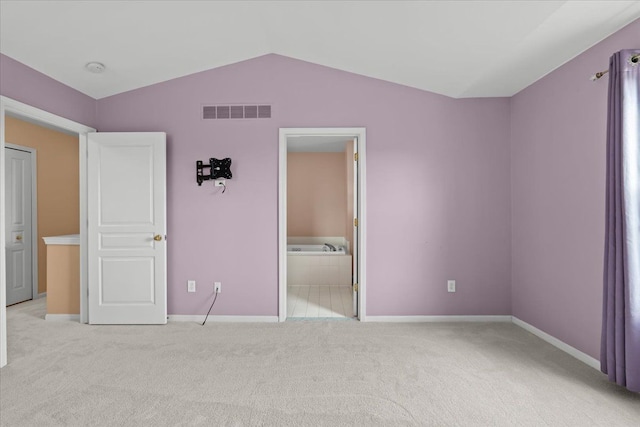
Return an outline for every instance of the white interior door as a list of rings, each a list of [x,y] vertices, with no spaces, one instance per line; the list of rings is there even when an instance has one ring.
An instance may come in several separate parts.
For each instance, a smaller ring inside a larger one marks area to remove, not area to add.
[[[358,264],[358,211],[359,213],[358,204],[358,139],[354,138],[353,144],[354,148],[353,187],[354,185],[353,194],[353,211],[354,215],[353,228],[352,249],[353,281],[353,311],[354,317],[359,318],[358,305],[358,286],[359,279]]]
[[[166,250],[166,135],[162,133],[88,133],[88,240],[89,324],[165,324],[167,320]]]
[[[6,289],[7,305],[19,303],[33,298],[32,255],[32,170],[31,153],[7,147],[5,151],[5,196],[6,258]]]

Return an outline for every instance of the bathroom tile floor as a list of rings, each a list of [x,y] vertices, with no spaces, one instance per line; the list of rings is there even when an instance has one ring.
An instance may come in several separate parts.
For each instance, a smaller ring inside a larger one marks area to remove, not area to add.
[[[293,318],[349,318],[353,317],[352,291],[350,286],[288,286],[287,303],[287,316]]]

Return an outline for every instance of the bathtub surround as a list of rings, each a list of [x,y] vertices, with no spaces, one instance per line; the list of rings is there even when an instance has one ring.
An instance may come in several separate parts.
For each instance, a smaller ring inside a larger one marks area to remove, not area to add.
[[[339,255],[347,255],[347,249],[346,245],[334,245],[330,243],[322,243],[318,244],[287,244],[287,253],[290,255],[300,255],[305,256],[318,255],[322,256]],[[344,241],[344,238],[339,239]]]
[[[292,236],[287,238],[287,245],[321,245],[327,243],[331,244],[335,246],[343,246],[348,247],[349,242],[343,237],[323,236]]]
[[[596,358],[599,354],[599,345],[604,209],[604,138],[606,126],[606,84],[588,82],[589,75],[606,67],[612,52],[637,45],[640,21],[634,22],[510,99],[468,99],[458,100],[275,55],[270,55],[95,101],[1,54],[0,58],[0,93],[105,131],[164,131],[168,132],[169,218],[169,312],[177,315],[203,313],[208,307],[205,293],[187,294],[183,284],[188,279],[225,281],[224,303],[216,306],[220,314],[276,316],[277,310],[277,135],[279,127],[361,126],[367,128],[369,161],[369,176],[368,313],[381,316],[511,314]],[[234,159],[234,191],[220,197],[198,190],[193,178],[193,161],[210,157],[212,148]],[[199,120],[200,105],[221,100],[268,101],[273,104],[273,118],[265,121],[212,123]],[[446,279],[457,279],[458,293],[446,293]],[[390,176],[383,173],[388,162],[403,165]],[[203,234],[218,243],[210,246],[200,238]],[[215,217],[202,218],[201,211],[215,212]]]
[[[352,256],[346,253],[346,248],[343,246],[337,247],[336,251],[327,251],[326,246],[320,245],[287,245],[287,286],[338,286],[351,287],[352,283]]]

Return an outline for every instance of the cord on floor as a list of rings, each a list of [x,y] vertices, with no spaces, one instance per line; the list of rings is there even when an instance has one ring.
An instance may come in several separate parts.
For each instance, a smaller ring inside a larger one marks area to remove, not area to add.
[[[204,326],[211,311],[217,299],[218,293],[219,292],[216,292],[212,303],[208,312],[202,324],[202,326]]]

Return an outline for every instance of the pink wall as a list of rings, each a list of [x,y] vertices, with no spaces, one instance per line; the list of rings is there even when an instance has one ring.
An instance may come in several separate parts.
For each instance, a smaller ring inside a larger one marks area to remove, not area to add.
[[[509,99],[472,99],[456,100],[423,91],[275,55],[266,56],[165,82],[98,101],[99,128],[104,131],[166,131],[168,136],[168,239],[169,313],[176,314],[206,313],[211,289],[206,284],[221,280],[226,287],[214,310],[216,314],[277,315],[277,209],[278,127],[363,127],[367,128],[368,206],[368,257],[367,310],[370,315],[510,314],[510,224]],[[273,119],[201,121],[200,110],[202,103],[267,102],[273,104]],[[226,194],[220,194],[210,185],[196,186],[194,161],[211,157],[232,157],[234,178],[228,182]],[[446,279],[457,279],[459,291],[453,295],[446,292]],[[196,293],[188,294],[185,289],[188,278],[201,282]]]
[[[13,99],[80,123],[94,128],[96,124],[96,100],[37,71],[5,55],[0,54],[0,94]]]
[[[287,236],[338,237],[344,237],[345,223],[347,183],[344,161],[345,156],[344,152],[289,152],[287,160],[287,176],[288,180],[287,189]]]
[[[588,76],[608,68],[610,55],[619,50],[640,47],[640,19],[603,41],[511,98],[512,242],[512,299],[513,315],[598,359],[600,344],[604,226],[606,120],[608,77],[592,83]]]

